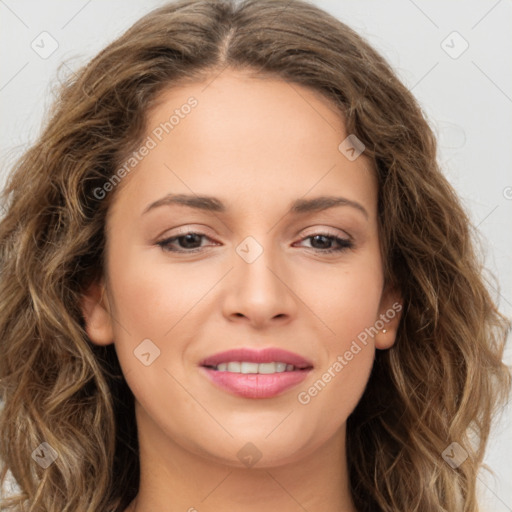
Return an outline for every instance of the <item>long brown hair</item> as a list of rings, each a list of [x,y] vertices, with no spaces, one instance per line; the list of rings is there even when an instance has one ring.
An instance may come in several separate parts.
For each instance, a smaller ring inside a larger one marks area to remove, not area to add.
[[[355,134],[366,146],[365,154],[373,160],[379,184],[379,227],[386,282],[400,287],[405,303],[396,343],[390,350],[377,352],[367,389],[347,424],[347,444],[352,496],[359,511],[398,512],[477,511],[475,487],[494,413],[510,392],[510,373],[501,360],[510,323],[499,311],[484,282],[474,229],[453,190],[438,168],[435,138],[413,96],[395,75],[385,60],[349,27],[318,8],[301,0],[183,0],[163,6],[143,18],[65,83],[42,135],[14,166],[1,197],[7,210],[0,224],[0,387],[4,404],[0,419],[0,460],[19,485],[22,493],[3,500],[2,509],[54,512],[123,511],[137,492],[139,475],[138,447],[132,394],[123,377],[113,346],[97,347],[87,339],[79,299],[90,282],[104,273],[105,214],[118,187],[101,199],[97,193],[143,139],[147,112],[162,91],[180,83],[214,77],[226,68],[245,69],[312,88],[334,102],[345,122],[348,133]],[[31,454],[46,441],[59,456],[45,469],[35,463]],[[442,454],[454,442],[469,458],[455,468],[446,462]]]

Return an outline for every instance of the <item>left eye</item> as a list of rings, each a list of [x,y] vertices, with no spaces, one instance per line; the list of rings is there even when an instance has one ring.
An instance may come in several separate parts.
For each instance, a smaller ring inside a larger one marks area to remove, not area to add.
[[[341,238],[330,234],[324,233],[325,234],[320,233],[316,234],[310,235],[302,239],[304,240],[310,239],[316,243],[320,241],[320,246],[324,245],[324,249],[320,248],[313,247],[314,250],[324,253],[340,252],[353,247],[353,243],[348,239]],[[325,248],[325,243],[332,244],[333,242],[339,245],[336,249],[331,247]]]
[[[201,238],[207,238],[211,240],[206,234],[194,232],[190,232],[184,234],[163,240],[157,243],[164,251],[171,252],[197,252],[201,250]],[[316,251],[324,253],[340,252],[353,247],[353,243],[349,239],[345,239],[326,233],[318,233],[304,237],[301,241],[311,239],[315,244],[320,243],[321,248],[311,247]],[[326,247],[326,245],[331,245],[334,243],[338,244],[338,248]],[[177,242],[180,247],[176,248],[175,243]]]

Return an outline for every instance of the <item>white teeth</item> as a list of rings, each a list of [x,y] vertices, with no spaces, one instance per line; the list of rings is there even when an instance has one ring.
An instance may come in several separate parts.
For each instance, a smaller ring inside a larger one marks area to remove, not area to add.
[[[232,373],[253,374],[259,373],[264,374],[282,373],[283,372],[296,370],[293,365],[280,362],[257,363],[251,362],[229,362],[227,363],[221,363],[217,365],[215,369],[218,371],[227,371]]]
[[[251,373],[258,373],[258,363],[246,362],[241,362],[240,365],[240,373],[246,374]]]
[[[279,373],[286,371],[287,363],[277,362],[275,364],[276,368],[276,372],[280,372]],[[290,365],[292,369],[293,369],[293,365]]]
[[[265,374],[269,374],[276,373],[276,363],[272,362],[268,363],[260,363],[258,366],[258,373]]]
[[[230,362],[228,363],[227,364],[227,371],[239,373],[241,370],[241,366],[240,362]]]

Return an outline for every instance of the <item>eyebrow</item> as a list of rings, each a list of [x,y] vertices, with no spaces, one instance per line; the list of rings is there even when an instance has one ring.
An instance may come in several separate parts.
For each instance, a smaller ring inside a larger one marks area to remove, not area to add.
[[[146,207],[142,215],[155,208],[166,205],[179,205],[210,212],[223,213],[227,213],[229,210],[223,202],[218,198],[211,196],[202,196],[182,194],[168,194],[162,198],[153,202]],[[369,215],[366,209],[360,203],[343,197],[335,196],[321,196],[310,199],[298,199],[293,202],[290,207],[288,213],[299,214],[321,211],[335,207],[346,206],[352,207],[363,213],[367,220]]]

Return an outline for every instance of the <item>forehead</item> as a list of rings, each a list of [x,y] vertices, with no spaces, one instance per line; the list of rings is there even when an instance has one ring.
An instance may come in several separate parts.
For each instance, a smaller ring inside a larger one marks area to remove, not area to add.
[[[145,141],[150,142],[151,147],[126,179],[127,191],[141,212],[146,207],[142,203],[157,199],[167,193],[204,194],[227,198],[225,202],[237,202],[241,208],[249,202],[265,207],[271,202],[281,201],[287,205],[294,199],[310,194],[323,195],[337,191],[351,194],[372,204],[376,202],[376,181],[371,162],[363,155],[351,162],[338,147],[347,136],[342,116],[329,99],[309,88],[270,77],[256,78],[243,73],[226,70],[215,78],[170,88],[161,93],[147,116]]]

